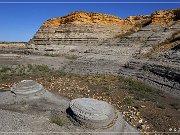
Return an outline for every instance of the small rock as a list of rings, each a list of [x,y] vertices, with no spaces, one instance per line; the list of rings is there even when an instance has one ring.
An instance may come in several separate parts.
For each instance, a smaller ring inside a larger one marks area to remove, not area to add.
[[[147,106],[141,105],[141,108],[145,108]]]
[[[143,119],[141,119],[140,118],[139,123],[142,123],[143,121]]]
[[[136,115],[139,116],[140,114],[140,112],[136,112]]]

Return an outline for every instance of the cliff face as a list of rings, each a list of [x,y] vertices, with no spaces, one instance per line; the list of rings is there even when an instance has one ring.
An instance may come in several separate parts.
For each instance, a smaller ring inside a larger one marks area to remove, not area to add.
[[[176,21],[180,19],[180,9],[175,9],[173,10],[165,10],[157,11],[154,13],[150,15],[142,16],[131,16],[125,19],[122,19],[116,16],[98,13],[78,12],[74,12],[68,15],[63,17],[53,18],[46,21],[37,32],[34,37],[30,40],[29,44],[32,45],[72,45],[72,44],[77,45],[96,45],[101,44],[105,41],[114,37],[122,36],[127,33],[133,33],[150,24],[155,24],[159,25],[164,24],[168,24],[172,22]]]
[[[145,15],[147,16],[130,16],[122,21],[124,21],[124,24],[126,24],[130,23],[132,25],[140,24],[144,21],[150,20],[149,21],[151,20],[151,16],[149,15]]]
[[[132,27],[137,24],[142,22],[142,21],[150,19],[150,16],[131,16],[125,19],[124,20],[116,16],[108,15],[107,14],[95,13],[81,12],[77,11],[77,12],[70,13],[69,15],[62,17],[54,18],[50,19],[43,23],[42,27],[57,27],[62,26],[65,24],[70,24],[91,25],[106,25],[107,27],[110,26],[117,26],[121,28],[122,29],[126,30]]]
[[[118,26],[122,28],[123,25],[129,25],[127,26],[138,24],[136,23],[140,23],[143,21],[151,19],[152,23],[161,24],[165,23],[169,23],[173,21],[176,21],[180,19],[180,9],[174,9],[172,10],[160,10],[155,12],[150,15],[142,16],[131,16],[125,19],[122,19],[116,16],[108,15],[107,14],[95,13],[81,12],[79,11],[71,13],[69,15],[62,17],[54,18],[50,19],[43,23],[42,27],[51,27],[55,26],[56,27],[60,26],[64,24],[79,24],[83,25],[88,24],[94,25],[92,24],[105,25],[111,25]]]
[[[50,19],[43,23],[42,27],[52,27],[56,26],[54,27],[62,26],[64,24],[75,24],[88,25],[92,24],[101,25],[112,25],[110,26],[114,25],[116,26],[120,25],[122,19],[118,17],[110,15],[103,14],[97,13],[80,12],[74,12],[66,16],[62,17],[54,18]]]
[[[76,73],[105,73],[120,74],[137,77],[146,81],[150,84],[155,85],[172,94],[176,95],[180,95],[180,88],[179,90],[180,83],[178,82],[180,73],[179,67],[180,61],[179,44],[180,34],[180,9],[175,9],[171,10],[163,10],[154,12],[150,15],[142,16],[131,16],[125,19],[114,16],[97,13],[75,12],[63,17],[53,18],[46,21],[43,24],[34,36],[29,42],[27,46],[32,52],[43,54],[56,54],[77,56],[77,59],[65,64],[63,68],[68,71],[72,71]]]
[[[107,38],[110,38],[123,32],[123,31],[120,26],[122,22],[122,20],[118,17],[97,13],[76,12],[74,12],[66,16],[50,19],[43,23],[41,27],[30,42],[30,44],[38,45],[39,47],[42,45],[53,45],[51,44],[58,45],[93,45],[97,44],[103,40]]]
[[[74,12],[64,17],[53,18],[46,21],[37,32],[33,38],[34,39],[30,40],[29,44],[33,45],[37,45],[39,49],[41,45],[53,45],[51,44],[58,45],[96,45],[101,44],[104,40],[115,37],[119,35],[123,34],[129,31],[137,31],[141,26],[141,24],[143,24],[149,21],[150,21],[150,16],[144,16],[130,17],[124,20],[120,18],[115,16],[97,13],[78,12]]]
[[[150,15],[142,16],[131,16],[125,19],[122,19],[116,16],[109,15],[98,13],[78,12],[74,12],[68,15],[63,17],[53,18],[46,21],[37,32],[34,37],[30,40],[29,45],[30,49],[34,44],[40,50],[42,50],[43,46],[48,45],[92,45],[111,44],[111,40],[108,40],[117,37],[122,37],[127,34],[135,32],[146,26],[150,24],[155,24],[159,25],[164,24],[168,24],[175,21],[179,20],[180,16],[179,17],[180,11],[179,9],[175,9],[173,10],[165,10],[157,11],[154,13]]]
[[[172,10],[164,10],[156,11],[156,12],[152,14],[152,23],[157,24],[163,24],[168,23],[179,20],[180,18],[180,9],[176,9]]]

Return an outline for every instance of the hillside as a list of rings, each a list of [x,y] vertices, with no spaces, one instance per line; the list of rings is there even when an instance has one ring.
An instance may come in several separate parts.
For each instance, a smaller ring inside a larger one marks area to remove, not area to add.
[[[144,78],[149,83],[151,83],[166,89],[167,88],[166,92],[170,93],[174,95],[179,95],[180,91],[179,88],[179,58],[180,60],[178,45],[179,47],[180,20],[180,9],[173,9],[171,10],[161,10],[145,16],[131,16],[124,19],[115,16],[98,13],[76,12],[71,13],[67,16],[50,19],[43,23],[43,24],[34,36],[29,42],[27,46],[32,53],[38,53],[48,55],[65,55],[76,56],[77,60],[71,62],[65,65],[64,68],[73,70],[79,73],[84,72],[88,73],[89,72],[108,73],[128,75],[135,76],[139,78]],[[161,78],[156,81],[157,76]],[[169,75],[172,73],[173,71],[173,75]]]

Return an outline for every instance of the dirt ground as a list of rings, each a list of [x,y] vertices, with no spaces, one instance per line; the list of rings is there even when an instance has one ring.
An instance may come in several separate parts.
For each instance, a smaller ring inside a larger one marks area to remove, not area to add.
[[[30,56],[24,55],[8,54],[8,56],[1,54],[0,58],[0,90],[8,90],[14,84],[22,80],[26,79],[30,79],[35,80],[42,84],[46,89],[54,93],[68,98],[73,99],[81,97],[89,97],[97,99],[106,101],[114,106],[121,112],[128,123],[142,131],[147,133],[150,132],[159,132],[162,134],[174,134],[180,132],[180,100],[166,94],[161,91],[139,81],[129,78],[118,76],[100,74],[86,75],[81,75],[68,73],[55,67],[60,67],[66,63],[74,60],[65,58],[61,58],[42,56]],[[4,63],[9,66],[15,65],[17,66],[13,70],[5,66],[4,67]],[[33,67],[32,63],[37,65],[45,63],[47,65]],[[48,68],[52,66],[56,68],[56,71],[55,71]],[[20,66],[26,62],[27,66]]]
[[[111,104],[115,106],[118,110],[122,112],[125,119],[132,125],[140,130],[144,132],[168,132],[173,133],[179,129],[179,123],[180,125],[179,117],[180,119],[179,99],[176,99],[155,89],[141,83],[142,82],[132,80],[129,78],[120,77],[108,75],[83,75],[67,74],[63,72],[59,72],[55,72],[46,74],[38,73],[27,75],[7,74],[5,78],[1,78],[0,85],[0,89],[8,89],[15,83],[21,80],[26,79],[32,79],[37,81],[42,84],[45,88],[54,93],[72,99],[82,97],[89,97],[97,99],[106,101]],[[133,88],[137,90],[137,91],[144,86],[145,88],[142,92],[144,92],[144,96],[140,95],[138,92],[130,90]]]

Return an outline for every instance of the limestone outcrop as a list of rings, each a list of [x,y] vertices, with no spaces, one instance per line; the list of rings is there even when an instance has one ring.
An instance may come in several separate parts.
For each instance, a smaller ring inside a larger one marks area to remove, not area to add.
[[[105,44],[112,45],[115,37],[124,37],[124,35],[128,35],[132,33],[136,32],[142,29],[142,28],[151,24],[158,24],[156,25],[167,24],[179,20],[180,9],[175,9],[171,10],[163,10],[157,11],[150,15],[138,16],[131,16],[125,19],[122,19],[116,16],[98,13],[85,12],[79,11],[71,13],[69,15],[62,17],[53,18],[46,21],[43,24],[31,40],[29,42],[27,47],[32,48],[35,50],[45,51],[48,50],[59,50],[58,46],[54,47],[49,45],[80,45],[78,46],[85,45],[100,45]]]
[[[38,45],[38,49],[42,48],[46,45],[93,45],[97,44],[103,40],[107,38],[112,37],[119,34],[123,32],[121,28],[120,29],[120,25],[122,21],[119,17],[111,16],[113,15],[108,15],[97,13],[78,12],[74,12],[64,17],[53,18],[46,21],[37,32],[33,38],[29,43],[31,45]]]
[[[87,24],[85,25],[91,24],[108,25],[113,25],[117,26],[121,24],[122,19],[116,16],[108,15],[99,13],[83,12],[78,11],[76,12],[70,13],[69,15],[62,17],[54,18],[50,19],[43,23],[42,27],[49,27],[56,26],[54,27],[60,26],[64,24]]]
[[[176,9],[172,10],[164,10],[156,11],[156,12],[152,14],[152,23],[157,24],[172,23],[170,22],[176,21],[180,19],[180,9]]]
[[[100,44],[107,39],[109,39],[120,35],[125,33],[129,31],[137,31],[141,27],[147,23],[151,21],[150,16],[144,16],[130,17],[124,20],[120,18],[115,16],[98,13],[79,12],[75,12],[63,17],[59,17],[50,19],[43,23],[43,24],[32,39],[29,42],[29,48],[33,48],[39,50],[47,50],[43,48],[47,45],[96,45]],[[35,45],[36,47],[32,46]]]
[[[129,69],[133,70],[134,76],[138,77],[142,79],[144,78],[153,84],[157,84],[158,88],[160,85],[164,91],[165,88],[172,93],[171,91],[179,91],[178,87],[179,85],[178,79],[179,73],[180,54],[178,48],[179,44],[180,22],[180,9],[173,9],[171,10],[162,10],[154,12],[150,15],[136,16],[131,16],[124,19],[114,16],[97,13],[75,12],[63,17],[53,18],[46,21],[40,28],[35,35],[29,42],[27,46],[33,53],[48,54],[56,54],[77,56],[76,60],[69,62],[62,67],[68,71],[72,71],[76,73],[100,73],[123,74],[128,74],[131,76]],[[132,65],[134,59],[142,60],[140,65],[137,65],[129,67],[125,65]],[[146,71],[143,69],[130,69],[136,67],[146,67]],[[169,76],[177,76],[175,80]],[[167,71],[174,75],[166,74]],[[155,68],[151,70],[151,65]],[[163,64],[158,65],[161,61]],[[159,74],[163,71],[163,75]],[[149,63],[153,61],[153,64]],[[124,70],[123,67],[127,67]],[[176,84],[173,86],[170,84]],[[148,75],[152,77],[147,77]]]

